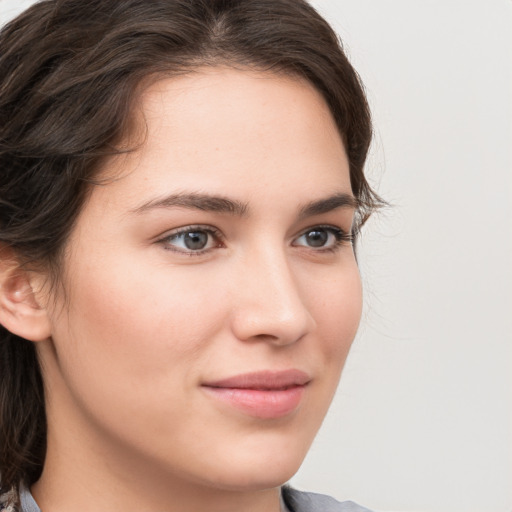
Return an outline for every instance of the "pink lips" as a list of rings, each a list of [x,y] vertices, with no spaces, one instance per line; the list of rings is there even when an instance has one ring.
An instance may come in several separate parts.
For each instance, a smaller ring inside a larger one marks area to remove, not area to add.
[[[264,419],[269,419],[283,417],[293,412],[299,405],[307,385],[311,379],[306,373],[296,369],[283,371],[264,371],[239,375],[217,381],[204,383],[202,387],[207,391],[209,395],[234,407],[249,415]]]

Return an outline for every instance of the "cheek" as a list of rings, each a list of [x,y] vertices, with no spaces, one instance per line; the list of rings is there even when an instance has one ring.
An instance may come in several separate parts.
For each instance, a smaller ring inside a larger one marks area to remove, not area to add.
[[[357,332],[362,312],[362,291],[360,277],[355,263],[338,276],[334,275],[319,288],[313,297],[312,306],[322,342],[323,349],[327,364],[342,367],[353,340]]]
[[[75,326],[87,337],[101,330],[102,343],[128,345],[132,340],[142,350],[160,345],[170,345],[176,350],[186,350],[200,335],[201,328],[210,329],[216,311],[212,308],[211,297],[203,281],[201,289],[186,276],[166,269],[137,265],[130,261],[123,265],[122,261],[117,261],[108,273],[98,269],[88,275],[84,273],[72,285],[72,289],[76,291],[72,301]]]
[[[349,268],[345,268],[337,274],[333,272],[326,281],[319,281],[323,285],[313,287],[310,280],[310,293],[309,298],[311,306],[310,310],[315,318],[317,328],[316,336],[312,336],[307,361],[315,361],[317,379],[313,384],[306,408],[307,414],[303,421],[308,425],[311,436],[315,435],[327,411],[338,386],[342,370],[359,325],[362,308],[362,291],[358,268],[355,264]]]
[[[190,284],[190,280],[164,269],[138,265],[119,259],[115,262],[103,261],[103,265],[81,270],[77,265],[68,287],[72,292],[69,298],[69,309],[63,313],[55,323],[54,339],[59,356],[64,364],[63,370],[77,393],[92,393],[95,389],[88,381],[91,372],[98,376],[97,382],[100,386],[108,386],[112,393],[127,391],[138,397],[145,390],[188,386],[195,377],[192,363],[200,357],[201,350],[208,344],[222,324],[222,304],[212,304],[211,295],[202,288]]]
[[[156,437],[168,432],[169,424],[178,421],[188,407],[186,400],[198,379],[204,353],[222,324],[222,309],[226,304],[213,303],[208,293],[200,293],[201,288],[189,286],[190,280],[175,274],[171,278],[168,271],[161,268],[157,271],[140,265],[124,264],[119,258],[114,266],[105,261],[101,267],[81,269],[76,265],[67,289],[71,290],[68,309],[64,308],[54,323],[54,344],[59,365],[52,377],[64,390],[61,396],[69,396],[74,405],[72,410],[83,411],[96,422],[134,443],[133,434],[146,430]],[[141,415],[141,404],[144,404],[145,413]]]

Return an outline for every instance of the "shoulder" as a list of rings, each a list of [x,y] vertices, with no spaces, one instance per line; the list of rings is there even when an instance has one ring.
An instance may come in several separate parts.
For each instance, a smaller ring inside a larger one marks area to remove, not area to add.
[[[371,512],[370,510],[359,505],[351,501],[340,502],[329,496],[315,493],[298,491],[287,486],[283,488],[283,499],[292,512]]]

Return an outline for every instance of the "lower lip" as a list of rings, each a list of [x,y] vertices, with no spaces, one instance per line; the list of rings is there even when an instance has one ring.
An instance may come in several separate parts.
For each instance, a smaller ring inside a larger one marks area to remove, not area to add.
[[[283,417],[292,413],[297,409],[303,396],[305,389],[305,385],[302,385],[280,390],[267,390],[236,388],[221,388],[205,386],[204,388],[209,394],[217,399],[230,405],[248,415],[264,419],[271,419]]]

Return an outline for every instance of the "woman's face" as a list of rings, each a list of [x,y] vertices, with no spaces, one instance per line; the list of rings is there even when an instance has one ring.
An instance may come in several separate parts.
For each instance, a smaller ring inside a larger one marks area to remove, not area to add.
[[[358,270],[349,238],[354,212],[346,151],[324,99],[309,84],[290,78],[219,68],[156,82],[142,94],[139,119],[146,140],[136,152],[111,160],[103,174],[117,178],[94,188],[76,223],[66,250],[62,280],[65,292],[47,302],[53,336],[38,345],[47,387],[49,433],[48,462],[58,453],[72,453],[82,466],[117,474],[165,474],[195,485],[229,489],[260,489],[279,485],[296,472],[327,410],[360,319],[361,291]]]

